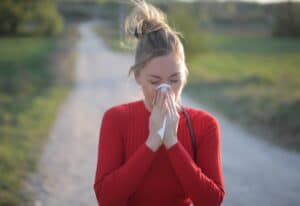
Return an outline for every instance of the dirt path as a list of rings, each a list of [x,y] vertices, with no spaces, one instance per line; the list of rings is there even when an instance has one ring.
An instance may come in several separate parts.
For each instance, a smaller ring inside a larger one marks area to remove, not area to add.
[[[76,74],[77,78],[75,86],[69,97],[59,112],[44,152],[40,159],[38,171],[32,178],[29,185],[35,196],[35,206],[88,206],[97,205],[93,189],[93,185],[96,162],[99,126],[103,112],[112,105],[141,98],[141,94],[132,80],[127,80],[126,76],[129,68],[133,62],[133,56],[114,53],[106,48],[102,40],[92,32],[93,23],[87,23],[80,26],[81,39],[78,45]],[[223,205],[230,206],[241,205],[245,206],[250,205],[279,205],[291,206],[300,204],[300,156],[268,145],[256,139],[228,121],[223,116],[211,111],[221,121],[222,139],[223,164],[227,194]],[[204,108],[204,107],[183,96],[183,103],[191,106]]]

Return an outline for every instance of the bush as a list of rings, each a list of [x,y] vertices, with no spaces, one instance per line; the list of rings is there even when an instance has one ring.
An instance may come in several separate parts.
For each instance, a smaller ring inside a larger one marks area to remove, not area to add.
[[[284,3],[276,5],[274,9],[274,15],[273,34],[275,36],[279,36],[296,37],[300,37],[300,5],[299,3],[287,2],[288,3]]]
[[[4,0],[0,5],[0,35],[6,35],[29,34],[35,33],[40,34],[51,35],[59,33],[63,28],[63,21],[60,15],[57,10],[55,1],[49,0],[42,0],[38,1],[32,0],[23,1],[19,0]]]
[[[33,12],[31,20],[33,24],[34,24],[36,28],[35,33],[47,35],[53,35],[57,34],[62,31],[63,27],[63,22],[62,18],[58,12],[56,6],[56,4],[51,1],[47,1],[45,0],[35,4],[35,12]]]
[[[179,4],[172,4],[168,9],[167,14],[170,22],[173,27],[183,35],[183,42],[187,58],[188,59],[189,59],[194,55],[199,52],[206,50],[203,37],[204,37],[202,33],[199,31],[198,27],[198,20],[192,12],[192,9],[188,7],[185,5],[183,6]]]

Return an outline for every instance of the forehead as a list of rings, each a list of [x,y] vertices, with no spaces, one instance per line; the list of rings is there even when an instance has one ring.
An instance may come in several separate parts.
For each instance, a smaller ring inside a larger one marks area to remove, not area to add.
[[[171,75],[172,74],[179,72],[181,72],[181,68],[179,63],[175,56],[174,57],[173,53],[170,53],[170,54],[162,56],[156,57],[149,61],[143,69],[144,70],[142,70],[145,75],[151,75],[149,74],[160,76],[162,77]]]

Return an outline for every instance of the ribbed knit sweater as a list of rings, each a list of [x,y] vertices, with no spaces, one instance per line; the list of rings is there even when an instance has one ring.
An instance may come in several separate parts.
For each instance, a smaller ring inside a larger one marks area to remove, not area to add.
[[[102,118],[99,134],[98,159],[94,185],[94,189],[99,205],[104,206],[189,206],[192,202],[196,206],[214,206],[221,205],[224,195],[224,183],[222,171],[221,152],[220,129],[218,121],[213,115],[201,109],[197,109],[189,107],[185,107],[191,118],[196,137],[197,147],[197,165],[192,158],[193,151],[187,123],[183,111],[178,112],[180,116],[177,134],[178,142],[168,149],[163,145],[154,153],[145,143],[149,134],[149,119],[151,112],[146,108],[143,100],[134,101],[113,106],[107,109]]]

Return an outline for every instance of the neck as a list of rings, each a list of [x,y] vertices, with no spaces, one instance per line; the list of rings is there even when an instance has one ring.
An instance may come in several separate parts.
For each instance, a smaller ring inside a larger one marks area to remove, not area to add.
[[[143,99],[144,104],[148,111],[151,112],[152,111],[152,107],[149,106],[145,99]]]

